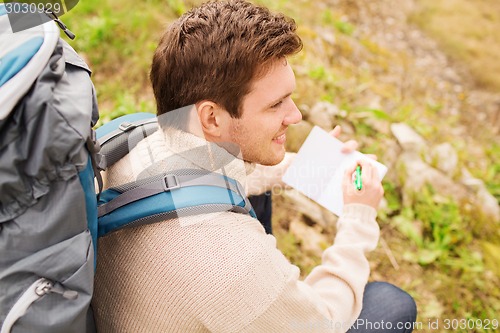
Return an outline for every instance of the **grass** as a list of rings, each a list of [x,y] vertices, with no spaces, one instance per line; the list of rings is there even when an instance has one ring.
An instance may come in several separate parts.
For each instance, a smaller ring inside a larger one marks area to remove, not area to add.
[[[461,0],[417,0],[419,10],[411,16],[412,21],[439,41],[440,45],[453,60],[466,66],[471,72],[474,80],[479,87],[500,93],[500,63],[497,58],[500,53],[500,2],[493,0],[479,0],[475,1]]]
[[[468,132],[462,138],[451,134],[453,128],[462,124],[462,116],[445,115],[452,97],[464,102],[467,92],[454,92],[452,88],[439,86],[431,75],[415,71],[411,55],[382,46],[347,19],[352,2],[332,9],[321,1],[312,6],[306,1],[259,1],[296,19],[304,45],[304,50],[290,60],[297,79],[297,89],[293,96],[297,104],[311,107],[320,100],[336,104],[346,115],[336,117],[335,122],[346,122],[355,129],[355,137],[362,145],[363,150],[385,155],[391,135],[383,131],[391,122],[405,122],[411,125],[430,143],[449,141],[457,148],[461,167],[466,165],[475,176],[481,179],[500,202],[500,146],[489,136],[480,136],[481,141]],[[500,236],[497,225],[480,214],[467,203],[460,203],[441,196],[429,186],[409,203],[402,203],[402,181],[394,172],[383,182],[388,206],[379,213],[382,236],[388,248],[379,247],[369,258],[372,265],[372,279],[385,280],[406,289],[416,300],[419,308],[419,321],[426,323],[431,320],[448,318],[465,319],[492,319],[500,313],[499,250]],[[124,114],[136,112],[155,112],[155,104],[148,79],[150,62],[161,33],[167,24],[199,1],[179,1],[85,0],[61,18],[78,37],[69,42],[88,62],[94,72],[93,79],[98,95],[102,123]],[[411,19],[436,39],[454,60],[471,72],[478,86],[494,91],[500,91],[500,65],[495,56],[500,54],[500,3],[493,0],[468,1],[464,0],[418,0],[419,10]],[[273,219],[278,246],[290,260],[298,265],[304,275],[320,262],[320,256],[302,252],[299,241],[288,230],[290,220],[302,217],[277,195]],[[390,251],[399,269],[387,259]],[[461,112],[468,112],[464,103],[457,106]],[[333,238],[333,230],[322,231]]]
[[[71,11],[62,17],[63,21],[77,36],[75,40],[69,42],[87,61],[94,72],[93,79],[97,91],[101,114],[108,120],[127,112],[142,111],[155,112],[154,100],[149,83],[148,75],[152,57],[161,33],[167,22],[178,16],[180,10],[185,10],[183,3],[178,1],[159,2],[153,1],[104,1],[89,0],[81,2]]]

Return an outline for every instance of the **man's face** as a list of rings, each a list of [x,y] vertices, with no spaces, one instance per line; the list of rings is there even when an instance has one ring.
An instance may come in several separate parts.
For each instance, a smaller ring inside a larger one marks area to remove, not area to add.
[[[285,59],[279,59],[274,62],[267,73],[253,82],[251,90],[242,100],[242,116],[238,119],[230,118],[229,141],[239,145],[244,160],[265,165],[276,165],[284,159],[285,150],[286,132],[288,125],[297,123],[302,119],[302,115],[291,98],[291,95],[295,88],[295,77],[292,69]]]

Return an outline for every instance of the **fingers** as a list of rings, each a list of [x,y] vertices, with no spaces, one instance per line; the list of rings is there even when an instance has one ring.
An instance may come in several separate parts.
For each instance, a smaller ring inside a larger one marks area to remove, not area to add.
[[[355,163],[354,163],[348,167],[346,169],[344,173],[346,177],[344,177],[345,179],[348,175],[350,178],[355,171],[358,164],[358,162],[357,162]]]
[[[358,149],[359,145],[357,141],[355,140],[347,140],[343,145],[341,149],[342,154],[343,153],[350,153]],[[336,125],[334,129],[329,132],[330,135],[336,138],[337,138],[341,135],[342,130],[340,125]],[[377,158],[373,155],[375,160]]]
[[[354,151],[357,150],[357,149],[359,145],[357,141],[353,140],[349,140],[344,143],[342,149],[341,147],[341,152],[344,153],[349,153]]]
[[[368,182],[372,182],[374,183],[379,182],[378,175],[378,173],[376,169],[369,161],[365,160],[361,160],[357,163],[361,166],[362,176],[362,181],[366,183]]]
[[[372,167],[370,163],[364,160],[359,160],[357,163],[361,166],[362,174],[362,176],[367,176],[367,180],[371,178],[372,172]],[[369,175],[370,177],[368,177]]]
[[[336,138],[338,138],[340,136],[342,129],[341,131],[341,127],[340,125],[336,125],[334,129],[329,132],[330,135]]]
[[[365,156],[373,160],[377,160],[378,158],[376,155],[372,154],[365,154]]]
[[[344,191],[348,191],[353,189],[353,183],[352,185],[353,175],[358,165],[357,161],[356,163],[354,163],[345,169],[344,175],[342,183],[342,187]]]
[[[370,180],[379,181],[378,172],[374,165],[368,161],[363,159],[360,159],[348,167],[346,168],[345,173],[346,177],[347,175],[351,176],[355,172],[358,165],[361,166],[362,179],[363,181],[368,180]]]
[[[342,185],[344,204],[356,203],[370,206],[377,209],[384,192],[378,174],[376,167],[367,159],[360,159],[355,162],[346,169]],[[360,190],[357,189],[352,180],[353,175],[358,164],[361,168],[362,185]]]

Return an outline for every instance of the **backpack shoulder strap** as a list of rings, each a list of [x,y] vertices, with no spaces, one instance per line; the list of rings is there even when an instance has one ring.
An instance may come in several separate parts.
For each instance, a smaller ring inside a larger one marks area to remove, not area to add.
[[[0,4],[0,50],[0,119],[6,118],[15,106],[31,87],[48,62],[59,39],[59,30],[55,24],[51,22],[31,28],[20,34],[14,34],[10,25],[7,11],[4,4]]]
[[[104,170],[108,167],[114,164],[128,153],[137,143],[157,130],[158,126],[156,115],[149,113],[143,112],[126,115],[115,119],[96,129],[96,135],[100,148],[99,154],[101,155],[100,168]]]
[[[233,179],[220,174],[198,170],[185,169],[145,179],[138,182],[133,182],[119,187],[108,189],[101,194],[98,209],[99,227],[98,236],[103,236],[113,231],[126,227],[133,227],[158,222],[177,217],[182,217],[206,213],[229,211],[250,215],[256,219],[255,213],[240,183]]]
[[[143,179],[106,190],[100,193],[98,205],[99,237],[119,229],[158,222],[178,217],[214,212],[231,211],[250,215],[257,218],[243,188],[239,182],[227,176],[204,170],[184,169]],[[102,126],[95,131],[99,143],[103,169],[112,165],[124,156],[144,138],[157,130],[158,126],[156,115],[148,113],[137,113],[120,117]]]

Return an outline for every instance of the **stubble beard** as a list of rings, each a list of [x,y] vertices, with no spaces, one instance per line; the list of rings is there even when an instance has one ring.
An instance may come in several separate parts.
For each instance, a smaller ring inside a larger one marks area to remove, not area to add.
[[[262,147],[257,146],[257,143],[251,139],[255,136],[250,133],[246,132],[239,122],[240,121],[235,121],[231,127],[231,141],[239,146],[242,157],[245,162],[261,164],[267,166],[271,166],[279,164],[284,158],[286,152],[283,146],[281,154],[277,155],[274,153],[273,146],[274,144],[271,140],[268,144],[267,148],[269,151],[267,154],[262,152]]]

